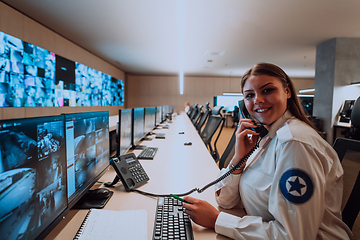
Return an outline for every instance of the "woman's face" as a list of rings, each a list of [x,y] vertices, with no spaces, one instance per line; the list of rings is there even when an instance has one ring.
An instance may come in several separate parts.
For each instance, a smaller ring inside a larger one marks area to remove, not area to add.
[[[270,125],[278,119],[283,115],[287,108],[287,99],[291,98],[291,93],[288,87],[284,88],[281,81],[276,77],[269,76],[265,75],[251,75],[246,81],[244,85],[243,92],[245,105],[250,115],[265,125]]]

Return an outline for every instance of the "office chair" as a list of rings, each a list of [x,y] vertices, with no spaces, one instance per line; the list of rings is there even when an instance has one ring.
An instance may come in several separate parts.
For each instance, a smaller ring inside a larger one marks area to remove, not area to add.
[[[233,123],[232,127],[234,127],[234,124],[236,127],[239,122],[239,107],[237,106],[235,106],[234,111],[232,113],[232,117]]]
[[[193,107],[193,109],[189,117],[190,117],[191,122],[192,121],[196,115],[198,111],[198,104],[194,104]]]
[[[360,101],[360,97],[358,97],[354,104],[352,109],[350,118],[351,120],[351,125],[349,133],[347,136],[349,138],[360,140]]]
[[[198,107],[198,111],[196,115],[192,121],[193,125],[195,126],[199,120],[202,116],[203,115],[203,111],[202,110],[203,106],[199,106],[201,107]]]
[[[188,111],[187,114],[189,118],[193,110],[193,106],[190,106]]]
[[[207,102],[205,106],[205,110],[206,109],[202,116],[198,122],[195,126],[195,127],[199,134],[200,134],[201,130],[201,129],[204,125],[206,121],[211,114],[211,110],[212,111],[209,105],[209,102]]]
[[[342,214],[343,220],[351,230],[359,213],[360,209],[360,145],[360,140],[345,138],[337,138],[334,143],[333,147],[337,153],[339,158],[342,163],[344,170],[344,184],[343,207]],[[356,128],[360,128],[360,96],[356,101],[353,108],[351,115],[351,119],[352,125]],[[345,204],[344,200],[349,196]],[[347,180],[349,176],[350,181]]]
[[[337,153],[342,164],[344,168],[344,188],[343,205],[342,216],[343,220],[351,230],[359,213],[360,209],[360,173],[359,169],[360,163],[360,141],[352,139],[344,138],[337,138],[334,143],[333,147]],[[348,177],[350,177],[348,173],[352,173],[351,180],[345,181]],[[345,205],[344,200],[349,195]],[[353,166],[357,164],[357,168]],[[346,159],[344,162],[342,159]],[[353,187],[351,185],[354,183]]]
[[[237,130],[238,124],[237,126],[236,124],[235,129],[229,142],[220,159],[219,160],[219,169],[226,168],[231,160],[235,153],[235,146],[236,138],[235,134]]]
[[[208,148],[212,156],[215,161],[219,158],[219,156],[216,145],[219,137],[223,128],[225,122],[225,118],[221,116],[220,110],[224,107],[214,107],[212,111],[212,115],[210,115],[206,124],[203,130],[200,134],[200,136],[203,141]],[[219,128],[221,128],[220,129],[216,138],[214,142],[213,146],[211,146],[211,142],[212,138],[216,132]]]

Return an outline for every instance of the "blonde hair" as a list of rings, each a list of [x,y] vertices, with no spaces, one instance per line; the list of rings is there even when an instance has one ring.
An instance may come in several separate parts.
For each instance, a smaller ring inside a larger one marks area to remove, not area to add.
[[[314,125],[307,117],[305,112],[302,107],[299,99],[296,94],[294,85],[292,81],[288,75],[279,67],[273,64],[267,63],[258,63],[244,74],[241,80],[241,89],[242,93],[246,81],[250,76],[259,75],[265,75],[269,76],[276,77],[281,81],[284,88],[288,87],[291,93],[291,97],[287,101],[287,105],[288,109],[291,113],[293,115],[300,120],[304,122],[316,130],[317,130]]]

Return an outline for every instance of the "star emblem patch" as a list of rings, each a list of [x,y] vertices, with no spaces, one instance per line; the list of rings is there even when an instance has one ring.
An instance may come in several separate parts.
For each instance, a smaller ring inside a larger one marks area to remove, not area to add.
[[[279,185],[281,192],[286,199],[291,202],[299,204],[304,203],[309,200],[312,195],[314,191],[314,187],[313,182],[307,173],[299,169],[290,169],[283,174],[280,180]]]

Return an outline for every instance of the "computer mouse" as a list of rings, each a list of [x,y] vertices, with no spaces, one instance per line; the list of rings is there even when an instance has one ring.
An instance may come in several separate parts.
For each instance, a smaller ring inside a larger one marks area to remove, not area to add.
[[[105,188],[97,188],[99,189],[89,190],[88,197],[93,198],[95,198],[100,199],[109,197],[111,193],[111,191]]]
[[[192,144],[192,142],[185,142],[184,145],[187,146],[191,146]]]

